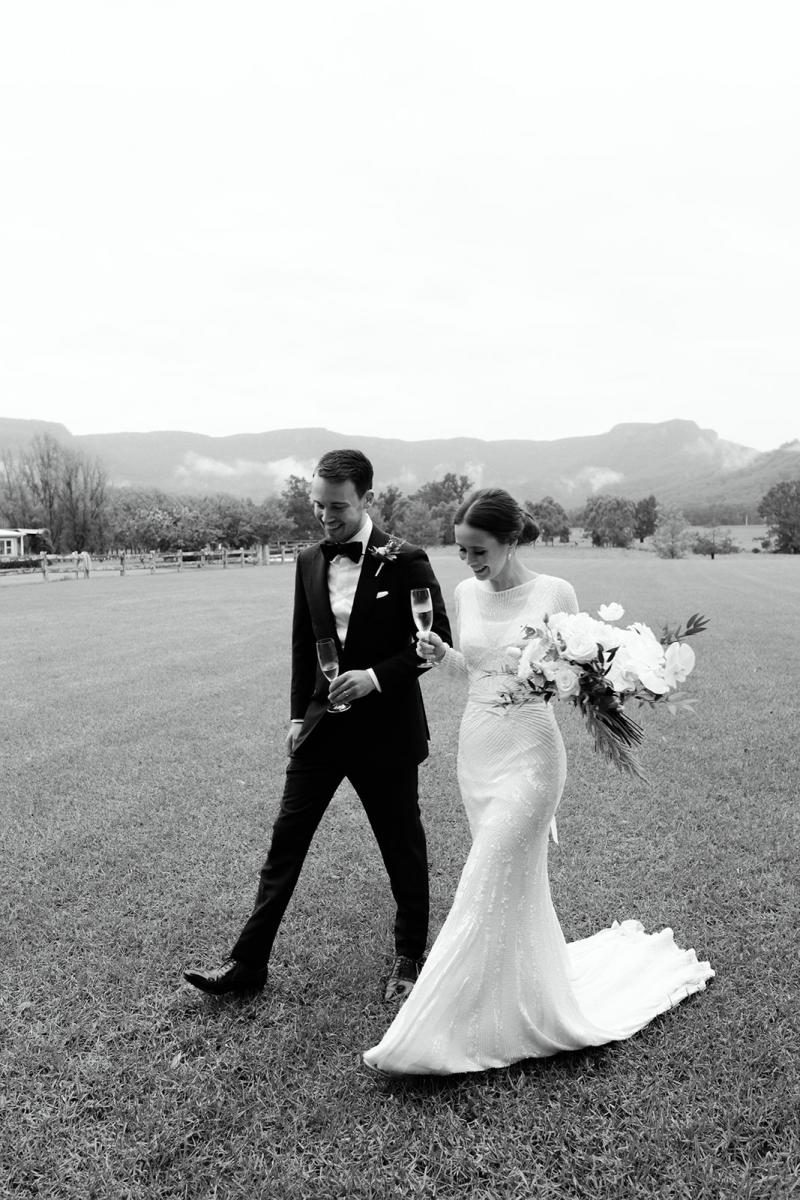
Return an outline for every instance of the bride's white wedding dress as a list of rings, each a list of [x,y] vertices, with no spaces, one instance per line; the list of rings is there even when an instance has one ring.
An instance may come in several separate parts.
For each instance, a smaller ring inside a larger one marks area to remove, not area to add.
[[[535,701],[504,709],[497,705],[505,647],[519,641],[523,625],[554,611],[578,611],[573,587],[561,579],[540,574],[520,586],[498,592],[471,578],[456,588],[456,615],[461,651],[447,650],[442,668],[469,677],[469,693],[459,736],[458,778],[473,841],[450,911],[413,990],[379,1044],[364,1054],[366,1064],[392,1074],[449,1074],[501,1067],[517,1061],[624,1039],[704,985],[714,973],[709,964],[676,946],[669,928],[648,936],[638,921],[627,921],[567,945],[551,901],[547,867],[548,832],[562,793],[566,772],[564,747],[551,704]]]

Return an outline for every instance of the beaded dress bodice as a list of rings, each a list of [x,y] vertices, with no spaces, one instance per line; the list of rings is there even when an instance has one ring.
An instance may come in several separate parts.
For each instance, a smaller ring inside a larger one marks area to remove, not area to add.
[[[452,670],[465,673],[469,679],[469,699],[477,703],[496,704],[499,690],[507,678],[507,647],[519,643],[525,626],[541,620],[547,614],[558,611],[577,612],[577,602],[573,588],[563,580],[549,575],[539,574],[520,585],[498,592],[476,580],[466,580],[459,584],[455,591],[456,619],[460,645],[458,651],[447,651],[443,664]]]

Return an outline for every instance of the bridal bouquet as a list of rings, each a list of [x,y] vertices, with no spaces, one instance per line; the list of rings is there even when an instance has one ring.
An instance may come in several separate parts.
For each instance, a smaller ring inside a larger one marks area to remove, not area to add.
[[[684,640],[702,631],[709,622],[699,614],[691,615],[684,628],[665,626],[659,638],[643,623],[634,623],[623,629],[612,624],[625,614],[619,603],[600,606],[597,620],[586,613],[552,613],[539,624],[525,626],[520,644],[506,648],[508,684],[500,690],[500,703],[504,706],[521,704],[533,696],[571,701],[581,712],[598,751],[621,770],[646,779],[634,751],[643,739],[643,729],[624,712],[625,703],[632,700],[652,706],[665,703],[670,712],[691,711],[692,701],[677,690],[695,666],[695,654]]]

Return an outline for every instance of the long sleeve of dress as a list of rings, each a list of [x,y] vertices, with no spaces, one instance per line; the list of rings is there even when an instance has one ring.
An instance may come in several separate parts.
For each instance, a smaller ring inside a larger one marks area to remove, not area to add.
[[[444,657],[435,666],[451,676],[467,678],[468,672],[466,663],[463,653],[459,650],[445,644]],[[455,616],[453,627],[454,634],[459,638],[460,618],[460,598],[459,593],[461,585],[456,588],[454,596]]]

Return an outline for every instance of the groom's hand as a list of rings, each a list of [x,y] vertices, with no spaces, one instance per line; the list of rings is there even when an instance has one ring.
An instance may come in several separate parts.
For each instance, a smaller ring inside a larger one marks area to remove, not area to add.
[[[375,684],[372,676],[367,670],[349,670],[338,676],[331,684],[329,694],[329,700],[333,704],[351,703],[368,695],[375,690]]]
[[[286,737],[286,750],[289,757],[293,754],[296,741],[302,728],[303,720],[291,720],[289,728]]]

